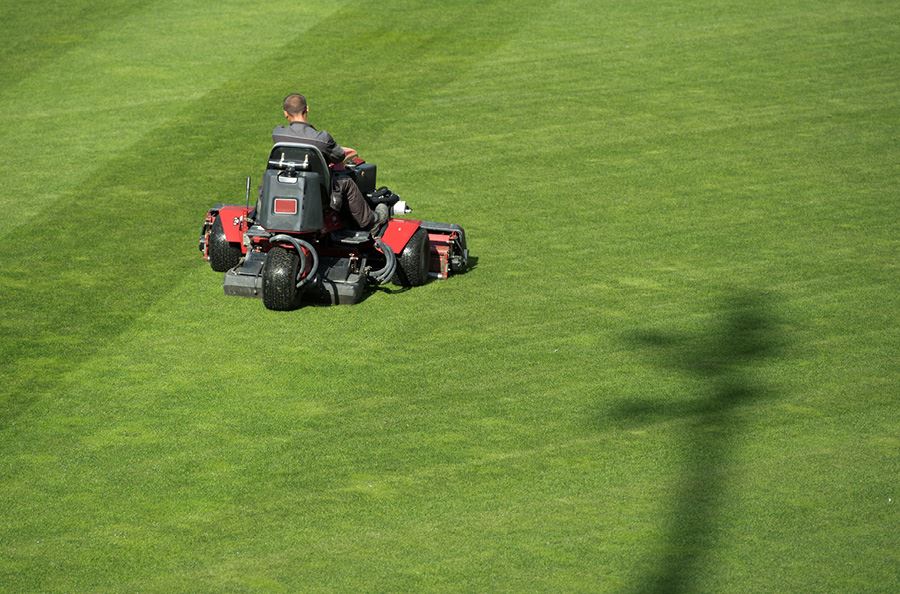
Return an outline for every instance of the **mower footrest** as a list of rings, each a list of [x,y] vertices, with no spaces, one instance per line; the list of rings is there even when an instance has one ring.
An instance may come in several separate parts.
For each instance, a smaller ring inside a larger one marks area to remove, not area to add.
[[[317,282],[305,289],[303,299],[332,305],[357,303],[362,299],[366,285],[365,275],[359,271],[364,270],[365,261],[356,260],[357,264],[352,264],[350,258],[321,256]],[[355,273],[353,268],[358,269]]]
[[[345,245],[357,245],[368,242],[372,239],[369,231],[361,230],[351,230],[343,229],[331,233],[331,238],[334,242]]]
[[[255,298],[260,298],[262,294],[262,269],[266,255],[252,252],[236,266],[225,273],[223,285],[225,295]]]

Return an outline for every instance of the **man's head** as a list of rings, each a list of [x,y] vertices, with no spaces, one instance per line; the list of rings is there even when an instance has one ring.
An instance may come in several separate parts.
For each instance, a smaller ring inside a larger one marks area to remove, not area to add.
[[[289,94],[284,100],[283,105],[284,114],[287,119],[291,121],[306,121],[306,116],[308,112],[308,106],[307,101],[304,95],[297,93]]]

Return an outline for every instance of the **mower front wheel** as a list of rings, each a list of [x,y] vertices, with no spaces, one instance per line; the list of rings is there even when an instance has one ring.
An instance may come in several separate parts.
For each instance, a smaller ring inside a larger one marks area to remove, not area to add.
[[[406,246],[397,258],[397,269],[393,279],[394,284],[408,287],[424,285],[428,278],[430,253],[430,243],[426,229],[420,227],[412,236]]]
[[[211,267],[214,271],[221,272],[227,271],[237,265],[242,255],[240,244],[229,242],[226,237],[220,216],[216,215],[215,220],[210,231],[208,242],[208,250],[209,260]]]
[[[299,304],[299,292],[296,287],[299,270],[299,257],[296,251],[278,247],[274,247],[268,252],[262,275],[262,294],[265,307],[272,310],[285,311],[295,309]]]

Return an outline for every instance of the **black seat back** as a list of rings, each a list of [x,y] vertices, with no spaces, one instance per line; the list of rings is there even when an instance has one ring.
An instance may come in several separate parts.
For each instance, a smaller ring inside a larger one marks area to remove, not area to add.
[[[256,222],[265,229],[275,231],[304,232],[317,231],[324,227],[323,210],[330,198],[330,172],[320,151],[314,146],[292,143],[279,143],[273,147],[263,179],[262,190],[257,208]]]
[[[291,163],[299,166],[294,168],[300,171],[319,173],[320,178],[327,195],[330,191],[331,183],[331,173],[326,161],[320,150],[314,146],[300,143],[277,143],[272,148],[268,161],[267,170],[287,170]]]

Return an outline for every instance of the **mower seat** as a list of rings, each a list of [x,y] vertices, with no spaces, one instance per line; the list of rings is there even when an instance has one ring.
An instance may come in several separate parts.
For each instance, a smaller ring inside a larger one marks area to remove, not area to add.
[[[324,209],[330,200],[331,177],[325,159],[316,147],[298,143],[278,143],[272,149],[262,181],[262,191],[257,207],[257,223],[268,230],[297,233],[320,231],[324,226]]]
[[[324,157],[319,149],[315,146],[301,143],[295,143],[279,142],[274,145],[269,155],[267,170],[286,170],[286,163],[304,164],[302,171],[320,174],[323,196],[330,197],[331,185],[331,172]]]

